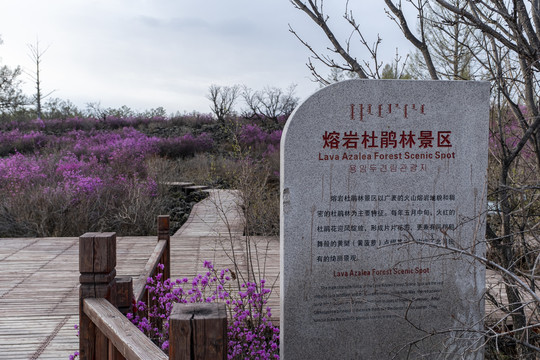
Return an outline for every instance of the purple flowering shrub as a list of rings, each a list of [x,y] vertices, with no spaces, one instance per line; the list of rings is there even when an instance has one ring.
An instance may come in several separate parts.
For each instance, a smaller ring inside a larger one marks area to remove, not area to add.
[[[236,296],[231,285],[232,278],[229,269],[216,270],[210,261],[205,261],[204,266],[207,270],[204,275],[199,274],[190,281],[186,278],[174,280],[162,279],[161,273],[152,278],[148,278],[146,287],[154,304],[149,306],[142,302],[136,304],[135,311],[126,315],[136,326],[167,352],[169,344],[169,317],[174,303],[223,302],[227,305],[230,315],[228,323],[228,359],[279,359],[279,329],[270,322],[271,310],[267,305],[267,300],[271,290],[266,288],[264,279],[259,283],[247,283],[242,285]],[[160,269],[163,270],[163,265],[159,264]]]
[[[272,315],[271,308],[266,306],[267,298],[272,290],[265,288],[265,280],[262,279],[259,286],[255,283],[248,282],[242,285],[243,290],[238,292],[239,298],[228,301],[227,304],[232,306],[233,319],[228,325],[228,359],[245,359],[248,353],[250,358],[261,359],[279,359],[279,328],[273,325],[270,319]]]
[[[74,132],[63,137],[64,148],[59,152],[52,152],[48,154],[39,154],[25,155],[18,153],[0,158],[0,184],[1,192],[16,195],[25,190],[40,189],[46,192],[53,188],[61,190],[76,197],[83,197],[91,195],[106,187],[120,189],[133,186],[133,179],[148,184],[145,158],[155,154],[157,150],[155,144],[157,140],[147,137],[133,129],[124,129],[116,133],[100,133],[96,134],[79,132]]]
[[[165,146],[169,146],[168,156],[174,157],[212,150],[215,143],[208,132],[195,136],[189,133],[177,138],[164,138],[147,135],[131,126],[112,131],[98,130],[98,120],[76,119],[62,121],[41,120],[3,125],[7,127],[18,124],[32,129],[0,131],[0,236],[76,236],[88,231],[99,231],[104,228],[113,228],[124,235],[147,234],[152,232],[155,214],[176,206],[175,200],[165,200],[165,189],[158,189],[158,178],[163,175],[151,168],[151,161],[159,156]],[[57,123],[62,125],[73,122],[75,130],[51,133],[49,127]],[[140,119],[116,119],[118,124],[140,124],[145,123]],[[102,122],[109,122],[109,127],[113,127],[114,119],[107,118]],[[88,130],[81,130],[85,124],[96,125]]]
[[[489,200],[495,203],[499,203],[502,199],[499,195],[503,194],[499,192],[500,182],[499,175],[505,161],[509,156],[517,147],[522,138],[525,131],[521,124],[511,112],[504,114],[500,124],[496,122],[497,119],[493,118],[490,125],[489,144],[489,166],[488,189],[490,189]],[[508,180],[507,186],[511,188],[520,188],[526,184],[533,184],[537,183],[538,165],[538,160],[533,136],[523,147],[515,160],[510,165],[508,170],[511,175]],[[540,206],[537,202],[529,200],[537,197],[537,190],[531,189],[526,189],[524,186],[523,190],[517,191],[510,191],[508,200],[513,210],[511,216],[515,216],[518,223],[524,220],[527,217],[522,217],[526,212],[527,216],[540,212]],[[491,228],[497,228],[499,225],[500,218],[491,216],[489,219]],[[523,105],[519,107],[526,120],[528,118],[527,111]]]
[[[27,156],[17,153],[4,158],[0,158],[0,188],[2,192],[11,196],[17,196],[28,187],[33,186],[47,177],[43,172],[45,165],[45,160],[35,156]]]
[[[503,147],[509,148],[511,152],[518,144],[523,136],[524,131],[519,122],[513,114],[509,112],[506,116],[500,132],[497,124],[494,123],[490,125],[489,148],[491,153],[499,157],[502,155]],[[534,161],[534,147],[532,143],[528,142],[520,153],[520,156],[527,161],[531,160]],[[526,119],[528,116],[526,107],[520,105],[520,109]]]
[[[111,130],[120,129],[125,127],[142,128],[158,124],[166,126],[171,122],[162,116],[128,116],[124,117],[112,116],[106,116],[105,118],[83,117],[77,117],[62,119],[36,119],[29,121],[18,121],[4,122],[0,124],[0,131],[9,131],[17,129],[21,131],[42,131],[51,134],[60,134],[74,130],[88,131],[95,130]]]
[[[20,153],[31,153],[45,146],[49,141],[48,137],[39,131],[32,131],[27,133],[23,133],[17,129],[8,132],[0,133],[0,156],[5,156],[9,154]]]
[[[68,178],[72,178],[74,173],[81,174],[86,176],[99,174],[103,178],[116,181],[115,176],[132,177],[144,177],[146,170],[144,164],[145,159],[157,154],[157,145],[159,138],[149,137],[131,128],[125,128],[116,132],[94,132],[72,131],[60,137],[51,137],[48,141],[48,147],[40,154],[23,156],[19,151],[14,154],[0,159],[0,164],[4,163],[4,166],[17,169],[38,158],[40,162],[50,162],[49,170],[56,163],[53,173],[61,177],[66,173]],[[44,168],[34,168],[33,172],[42,177],[50,177],[51,174],[46,174]],[[27,177],[29,174],[24,173],[23,177]]]
[[[105,120],[100,120],[100,122],[104,128],[113,129],[119,129],[125,127],[131,127],[138,128],[148,126],[150,123],[155,124],[166,124],[167,120],[161,116],[147,117],[125,116],[127,117],[111,116],[106,116]]]
[[[148,154],[156,152],[155,144],[158,138],[148,137],[144,134],[132,128],[125,128],[113,132],[90,132],[78,133],[85,136],[77,136],[76,132],[77,141],[73,147],[73,151],[77,156],[88,155],[93,155],[103,162],[110,162],[121,159],[138,160]]]
[[[256,124],[247,124],[242,126],[240,130],[239,138],[242,143],[248,145],[254,145],[265,142],[267,138],[268,134],[264,131]]]
[[[247,124],[242,126],[239,132],[238,137],[240,144],[249,147],[257,153],[261,154],[262,157],[266,157],[278,151],[280,146],[280,142],[282,134],[282,130],[275,130],[269,133],[260,128],[257,124]]]
[[[108,131],[121,129],[127,127],[135,128],[139,130],[150,129],[158,127],[163,128],[186,126],[192,129],[200,129],[215,123],[211,114],[204,114],[196,113],[179,115],[179,113],[168,118],[164,116],[151,111],[141,114],[126,116],[121,116],[120,114],[101,116],[77,117],[42,119],[36,119],[28,121],[5,121],[0,123],[0,132],[8,132],[14,130],[19,130],[23,132],[39,131],[48,134],[53,134],[60,135],[75,130],[85,131],[100,130]]]
[[[159,155],[170,158],[182,158],[195,155],[197,153],[206,152],[212,150],[214,146],[214,141],[210,134],[204,132],[199,135],[195,136],[190,133],[188,133],[181,137],[161,138],[157,144],[159,151]]]
[[[61,136],[48,136],[48,144],[38,153],[22,154],[18,152],[0,158],[0,236],[76,236],[87,231],[99,231],[105,227],[118,229],[127,235],[138,233],[148,234],[152,232],[155,213],[160,211],[163,202],[158,196],[157,180],[149,176],[146,161],[157,153],[157,138],[149,137],[133,129],[126,128],[115,132],[72,131]]]

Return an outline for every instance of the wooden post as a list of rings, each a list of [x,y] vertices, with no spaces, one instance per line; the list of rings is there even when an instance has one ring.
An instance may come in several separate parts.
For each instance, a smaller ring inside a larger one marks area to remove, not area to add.
[[[116,306],[119,310],[119,311],[125,315],[132,311],[132,302],[134,298],[133,289],[133,282],[132,277],[127,276],[123,277],[116,277]]]
[[[105,298],[114,305],[116,302],[115,285],[116,265],[116,233],[87,233],[79,237],[79,268],[80,274],[79,309],[79,351],[81,360],[107,359],[109,351],[109,346],[107,338],[99,331],[88,317],[84,314],[83,307],[83,299],[88,298]]]
[[[176,303],[173,307],[169,320],[169,360],[188,360],[193,359],[204,360],[227,359],[227,317],[225,304],[221,303],[202,303],[186,304]]]
[[[158,240],[166,240],[167,242],[165,253],[162,259],[162,262],[164,266],[163,275],[163,280],[169,279],[171,275],[170,274],[170,236],[169,232],[170,226],[170,215],[158,215]]]

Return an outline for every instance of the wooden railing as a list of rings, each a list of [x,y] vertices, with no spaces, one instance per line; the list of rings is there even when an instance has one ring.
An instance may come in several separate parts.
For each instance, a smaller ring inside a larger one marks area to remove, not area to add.
[[[158,216],[158,237],[156,246],[147,263],[141,275],[133,284],[133,291],[136,301],[145,301],[148,305],[148,292],[145,287],[147,278],[150,277],[154,277],[158,272],[158,264],[164,264],[163,275],[163,279],[170,278],[170,246],[169,223],[169,216]]]
[[[123,315],[130,310],[133,299],[151,305],[152,299],[145,287],[146,279],[155,275],[159,272],[158,263],[164,264],[163,275],[165,279],[170,277],[170,249],[169,216],[159,216],[158,221],[158,242],[140,277],[134,281],[129,278],[116,278],[116,233],[87,233],[79,237],[80,298],[79,305],[79,351],[81,360],[96,360],[189,359],[225,359],[227,355],[226,326],[226,312],[224,304],[175,304],[169,320],[169,357]]]

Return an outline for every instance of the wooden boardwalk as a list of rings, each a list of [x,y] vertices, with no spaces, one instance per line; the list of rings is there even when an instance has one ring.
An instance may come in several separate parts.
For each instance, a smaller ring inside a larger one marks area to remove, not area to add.
[[[0,239],[0,360],[25,359],[66,359],[79,347],[74,326],[78,321],[78,238],[18,238],[14,239]],[[171,237],[171,275],[173,279],[186,277],[190,278],[204,271],[203,264],[205,260],[212,261],[217,268],[232,268],[243,281],[254,280],[245,278],[248,261],[246,249],[247,243],[243,233],[244,224],[236,192],[224,190],[209,190],[210,197],[195,205],[188,220],[178,232]],[[250,241],[253,258],[267,259],[265,264],[252,264],[257,278],[266,278],[268,286],[273,286],[270,304],[275,322],[279,320],[279,241],[277,237],[251,237]],[[139,277],[156,244],[156,236],[146,237],[118,237],[117,242],[117,275]],[[487,282],[495,297],[505,299],[500,277],[488,270]],[[503,316],[488,303],[486,313],[494,322]],[[237,266],[233,267],[233,257]]]
[[[78,238],[18,238],[14,239],[0,239],[0,359],[66,359],[79,347],[74,326],[78,321]],[[220,267],[231,267],[233,248],[239,267],[236,273],[245,274],[245,243],[242,234],[243,218],[239,211],[235,191],[211,190],[209,197],[195,206],[188,221],[171,239],[171,274],[173,279],[186,277],[190,278],[203,271],[203,261],[208,260]],[[139,277],[156,243],[156,237],[119,237],[117,241],[117,275]],[[258,250],[269,255],[266,277],[271,285],[277,279],[279,268],[279,242],[277,238],[253,238],[253,242],[258,244]],[[275,317],[279,317],[279,290],[276,281],[276,292],[272,295],[271,303]]]
[[[244,221],[235,191],[209,190],[210,196],[203,201],[195,205],[188,220],[171,239],[171,275],[173,279],[186,277],[191,278],[195,275],[205,272],[203,265],[204,261],[210,261],[219,269],[228,268],[236,272],[243,283],[253,278],[247,279],[247,264],[246,239],[243,235]],[[272,308],[272,317],[274,322],[279,322],[279,241],[278,237],[249,237],[251,248],[252,258],[266,259],[266,263],[253,264],[256,279],[264,278],[268,287],[273,289],[268,305]],[[238,269],[234,268],[233,263],[237,263]]]

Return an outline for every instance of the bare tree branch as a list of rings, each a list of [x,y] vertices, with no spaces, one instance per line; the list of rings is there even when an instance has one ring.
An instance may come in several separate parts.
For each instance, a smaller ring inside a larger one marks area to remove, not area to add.
[[[299,0],[290,0],[296,8],[301,10],[307,14],[323,31],[334,47],[334,51],[340,55],[350,66],[352,71],[358,74],[359,78],[368,78],[368,77],[360,64],[352,57],[346,51],[330,29],[327,23],[328,19],[324,16],[322,11],[323,9],[322,2],[320,7],[311,0],[308,0],[309,7],[303,2]]]
[[[430,75],[433,80],[437,80],[439,79],[434,65],[427,45],[424,39],[420,40],[412,34],[410,30],[407,22],[403,14],[402,9],[395,6],[392,0],[385,0],[386,4],[397,18],[399,22],[400,27],[405,37],[422,53]],[[423,23],[423,17],[424,16],[420,15],[420,22]]]

